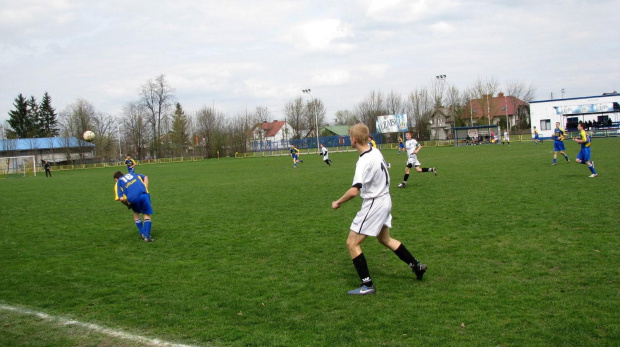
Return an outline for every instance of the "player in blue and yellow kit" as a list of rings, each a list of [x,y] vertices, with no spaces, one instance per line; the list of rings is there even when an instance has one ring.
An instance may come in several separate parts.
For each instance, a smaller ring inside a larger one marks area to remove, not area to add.
[[[567,163],[570,163],[569,158],[565,152],[565,148],[564,143],[565,134],[564,130],[560,126],[560,122],[556,122],[556,127],[554,131],[553,137],[554,141],[554,156],[552,165],[556,165],[557,161],[557,152],[561,153],[565,158]]]
[[[578,127],[580,134],[579,138],[575,137],[574,141],[581,144],[581,149],[576,159],[577,163],[587,164],[589,169],[593,173],[588,177],[592,178],[598,175],[594,167],[594,163],[591,160],[591,151],[590,147],[591,143],[591,138],[586,133],[582,122],[579,122]]]
[[[536,127],[536,126],[533,127],[534,131],[534,136],[535,144],[537,145],[539,141],[542,143],[542,139],[541,139],[538,131]]]
[[[115,185],[114,189],[115,197],[115,201],[120,201],[133,211],[135,223],[140,233],[140,237],[147,242],[152,242],[153,240],[150,235],[151,229],[151,215],[154,213],[151,205],[150,195],[148,191],[148,177],[142,174],[131,174],[133,173],[124,174],[120,171],[114,172]],[[145,221],[142,221],[141,213]]]
[[[133,174],[134,172],[134,168],[136,164],[136,163],[129,155],[126,156],[125,165],[127,166],[128,172],[129,173]]]
[[[300,151],[293,145],[291,145],[290,153],[293,158],[294,167],[296,168],[297,166],[297,162],[303,163],[303,160],[299,159],[299,153]]]

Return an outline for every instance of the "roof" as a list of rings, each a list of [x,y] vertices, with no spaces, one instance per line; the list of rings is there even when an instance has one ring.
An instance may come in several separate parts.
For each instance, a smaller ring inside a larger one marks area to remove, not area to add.
[[[576,100],[589,99],[596,98],[615,97],[620,96],[620,93],[614,93],[616,92],[612,93],[606,93],[602,95],[598,95],[581,97],[566,98],[558,99],[552,99],[544,100],[530,101],[530,103],[542,103],[552,101],[557,101]]]
[[[323,129],[325,129],[334,134],[340,136],[348,136],[349,132],[350,126],[346,125],[338,125],[334,126],[328,126]]]
[[[468,119],[471,117],[478,119],[484,117],[488,117],[489,110],[492,118],[500,116],[513,115],[517,114],[517,110],[520,106],[529,104],[513,96],[506,96],[502,93],[500,93],[495,97],[491,97],[487,105],[486,100],[476,99],[471,99],[467,104],[461,117],[463,119]],[[486,108],[490,108],[487,112]]]
[[[255,125],[252,130],[253,131],[260,126],[265,133],[264,136],[267,137],[273,137],[277,135],[278,133],[286,123],[286,121],[279,121],[275,120],[272,122],[265,122],[258,124]]]
[[[36,149],[42,150],[46,149],[59,148],[91,147],[95,147],[95,145],[91,143],[79,140],[75,137],[47,137],[45,138],[32,138],[18,139],[0,140],[0,151],[5,151],[9,150],[14,151],[24,151]]]

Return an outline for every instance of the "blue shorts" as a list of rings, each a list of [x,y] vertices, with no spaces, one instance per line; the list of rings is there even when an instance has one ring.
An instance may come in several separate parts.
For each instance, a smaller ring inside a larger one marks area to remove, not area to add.
[[[399,148],[404,148],[404,144],[403,143],[399,143]]]
[[[134,174],[135,172],[134,173],[134,168],[132,168],[128,167],[127,170],[128,168],[128,173]]]
[[[539,140],[540,139],[539,134],[536,134],[535,137],[536,140]]]
[[[151,205],[150,194],[141,194],[136,201],[131,202],[131,208],[135,214],[136,213],[148,214],[150,215],[154,213]]]
[[[298,155],[294,154],[292,155],[293,159],[298,160]]]
[[[558,152],[561,151],[565,151],[565,146],[563,141],[555,141],[554,144],[554,151]]]
[[[584,163],[587,161],[591,161],[591,154],[590,147],[584,147],[583,149],[582,147],[576,159],[582,161],[580,162]]]

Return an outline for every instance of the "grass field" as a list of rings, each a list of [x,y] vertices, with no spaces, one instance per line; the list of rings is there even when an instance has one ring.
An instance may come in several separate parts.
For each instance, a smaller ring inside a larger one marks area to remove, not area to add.
[[[594,139],[592,150],[599,176],[590,180],[588,167],[561,159],[552,167],[552,142],[452,148],[425,148],[418,154],[423,166],[437,166],[440,175],[412,174],[407,189],[395,188],[402,179],[406,157],[391,150],[383,153],[392,166],[393,236],[403,242],[429,269],[423,281],[416,281],[406,265],[371,238],[362,245],[378,292],[375,296],[352,297],[345,294],[360,284],[345,246],[349,226],[362,201],[358,198],[333,211],[330,204],[350,187],[357,157],[355,153],[332,153],[333,167],[326,166],[318,155],[303,155],[304,163],[293,169],[290,157],[208,160],[201,162],[137,166],[137,172],[148,174],[154,209],[152,243],[141,242],[128,210],[112,199],[113,168],[54,172],[54,178],[37,177],[0,180],[0,303],[20,310],[0,310],[0,346],[142,346],[150,343],[127,340],[23,313],[31,310],[155,339],[197,346],[525,346],[620,346],[620,159],[620,139]],[[578,151],[577,144],[566,141],[572,161]]]

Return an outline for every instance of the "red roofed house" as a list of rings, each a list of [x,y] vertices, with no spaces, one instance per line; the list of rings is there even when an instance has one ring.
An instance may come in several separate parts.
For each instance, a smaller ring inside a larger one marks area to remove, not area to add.
[[[529,104],[513,96],[506,96],[500,92],[496,98],[486,94],[483,98],[477,99],[471,99],[466,105],[461,118],[466,121],[470,121],[477,125],[499,124],[500,120],[508,121],[510,127],[515,126],[519,121],[519,117],[529,117]]]
[[[265,121],[261,123],[257,123],[251,130],[249,135],[249,139],[252,150],[274,150],[285,149],[290,147],[289,141],[293,133],[292,127],[285,121],[273,120],[275,121],[269,122]]]

